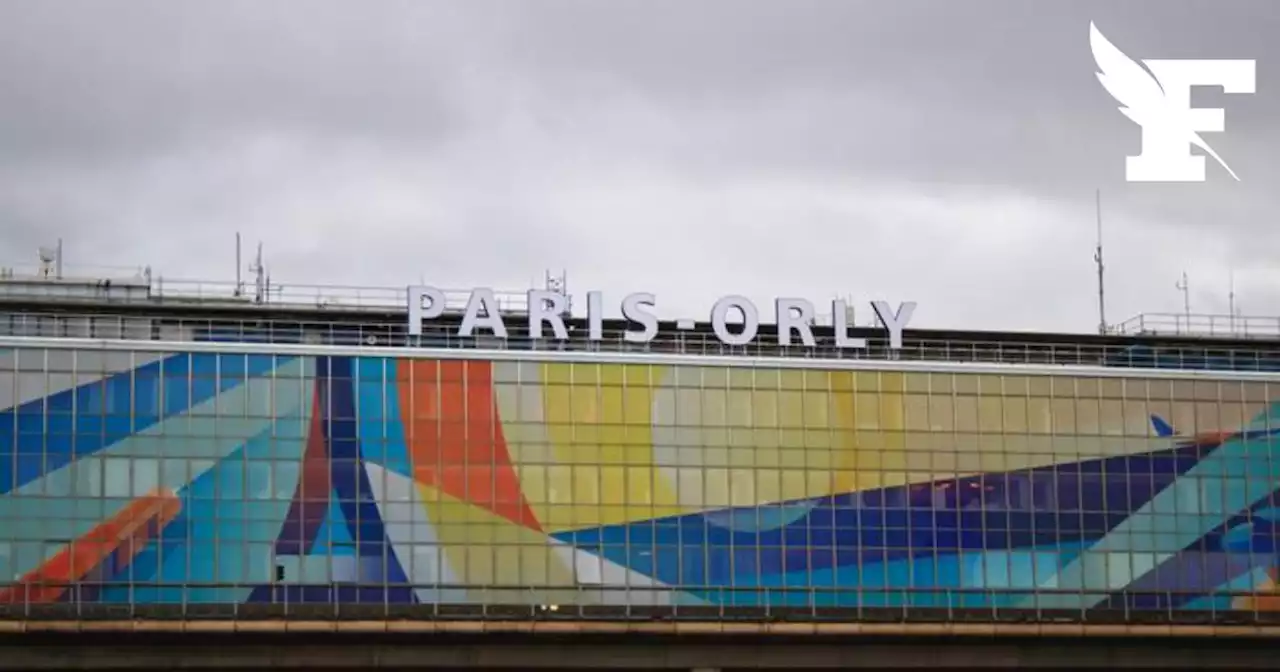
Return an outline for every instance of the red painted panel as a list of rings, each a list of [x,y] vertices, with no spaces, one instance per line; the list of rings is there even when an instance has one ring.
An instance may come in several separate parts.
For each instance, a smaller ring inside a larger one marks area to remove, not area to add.
[[[481,507],[525,527],[540,530],[540,525],[522,493],[518,475],[512,465],[503,433],[493,389],[492,366],[490,362],[404,360],[397,362],[398,393],[406,443],[416,481],[439,488],[451,496]]]

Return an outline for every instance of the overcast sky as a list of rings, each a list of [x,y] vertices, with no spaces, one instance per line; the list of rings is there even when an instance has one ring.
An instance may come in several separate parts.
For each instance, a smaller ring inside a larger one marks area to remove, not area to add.
[[[766,318],[774,296],[803,296],[824,307],[834,297],[919,301],[913,326],[1091,331],[1096,328],[1094,189],[1102,189],[1111,321],[1141,312],[1180,311],[1179,273],[1189,272],[1193,311],[1225,313],[1231,268],[1243,313],[1280,316],[1280,188],[1280,14],[1274,1],[1191,0],[782,0],[270,1],[0,0],[0,265],[31,263],[37,246],[64,238],[67,267],[149,265],[167,277],[233,279],[235,231],[263,244],[274,279],[280,283],[402,286],[422,279],[439,286],[524,290],[548,268],[567,270],[571,294],[602,289],[611,308],[630,291],[653,291],[663,315],[704,318],[715,297],[736,292],[758,299]],[[1242,179],[1238,183],[1211,159],[1204,184],[1126,184],[1124,156],[1139,152],[1140,132],[1099,84],[1089,44],[1089,21],[1132,58],[1257,58],[1256,95],[1197,91],[1195,105],[1226,108],[1226,132],[1203,136]]]

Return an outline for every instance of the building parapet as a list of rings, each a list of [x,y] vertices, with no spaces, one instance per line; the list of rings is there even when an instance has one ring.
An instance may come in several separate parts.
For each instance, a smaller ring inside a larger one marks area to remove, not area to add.
[[[130,273],[119,271],[105,271],[91,275],[57,275],[44,271],[29,272],[10,268],[0,271],[0,301],[46,300],[51,302],[111,305],[164,305],[212,307],[234,306],[266,310],[322,310],[352,312],[407,312],[408,287],[387,287],[293,283],[256,286],[241,282],[177,279],[154,275],[149,268]],[[527,313],[527,291],[499,291],[494,293],[502,311],[516,314]],[[471,289],[461,290],[445,290],[447,312],[462,312],[466,305]]]
[[[866,349],[844,349],[827,345],[782,345],[774,329],[762,324],[758,339],[745,345],[729,345],[717,339],[708,325],[689,321],[662,322],[657,337],[643,344],[624,339],[627,322],[606,319],[602,341],[589,340],[586,320],[567,318],[570,337],[566,341],[530,339],[521,319],[511,320],[507,339],[487,335],[459,336],[456,329],[472,290],[444,290],[444,317],[427,322],[420,337],[406,333],[410,288],[273,283],[266,277],[254,283],[167,279],[152,273],[150,268],[64,274],[60,263],[45,262],[36,273],[4,268],[0,275],[0,335],[198,342],[218,341],[269,344],[324,344],[361,347],[433,347],[496,350],[540,350],[661,353],[708,356],[789,357],[816,359],[897,359],[935,361],[1263,371],[1280,371],[1280,317],[1147,313],[1113,326],[1105,336],[935,332],[911,329],[904,333],[902,350],[893,351],[882,329],[854,327],[849,335],[867,339]],[[528,292],[496,291],[493,296],[500,313],[509,316],[528,315]],[[814,324],[815,335],[832,333],[828,320]]]
[[[408,314],[409,285],[402,287],[288,283],[225,281],[164,278],[147,267],[136,269],[73,269],[69,275],[47,263],[36,270],[14,267],[0,269],[0,303],[47,302],[51,307],[77,305],[93,309],[122,305],[139,306],[209,308],[241,308],[257,311],[313,311],[325,313]],[[1227,339],[1280,340],[1280,316],[1258,316],[1198,313],[1143,313],[1108,328],[1109,335]],[[493,293],[500,312],[507,315],[528,314],[528,291],[502,290]],[[460,314],[465,310],[472,289],[443,289],[446,314]],[[831,321],[820,314],[817,325],[829,325]]]
[[[1210,314],[1143,313],[1112,327],[1112,332],[1118,335],[1174,336],[1238,339],[1280,339],[1280,317]]]
[[[320,319],[262,315],[249,311],[237,315],[200,317],[180,311],[99,312],[95,314],[0,310],[0,336],[205,343],[216,342],[273,345],[328,345],[369,350],[370,356],[385,348],[437,348],[483,350],[654,353],[710,357],[894,360],[1167,369],[1280,372],[1280,349],[1262,342],[1175,341],[1143,338],[1113,338],[1002,334],[950,335],[924,331],[905,331],[901,350],[892,350],[882,331],[870,330],[855,334],[867,338],[868,348],[855,350],[826,346],[779,345],[776,334],[764,329],[757,340],[747,345],[727,346],[706,329],[691,331],[664,326],[652,341],[637,344],[623,338],[627,326],[617,321],[605,324],[601,341],[575,337],[587,331],[581,320],[569,320],[570,338],[561,342],[530,338],[520,325],[513,325],[506,340],[485,335],[458,337],[455,319],[429,322],[421,336],[409,336],[404,321],[391,319]]]

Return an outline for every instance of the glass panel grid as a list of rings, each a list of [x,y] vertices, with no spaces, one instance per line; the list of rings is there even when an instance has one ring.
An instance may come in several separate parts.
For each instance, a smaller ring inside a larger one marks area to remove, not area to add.
[[[801,609],[981,610],[985,613],[1072,614],[1266,613],[1276,609],[1277,512],[1271,384],[1234,381],[764,369],[674,365],[579,364],[19,349],[0,354],[0,387],[8,403],[0,433],[0,603],[12,605],[381,605],[560,608]]]

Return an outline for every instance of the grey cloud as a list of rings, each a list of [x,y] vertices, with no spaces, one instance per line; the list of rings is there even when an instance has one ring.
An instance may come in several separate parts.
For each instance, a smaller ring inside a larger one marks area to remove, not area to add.
[[[213,3],[126,0],[118,3],[75,2],[6,3],[0,33],[0,83],[6,91],[6,104],[0,108],[0,125],[9,157],[63,156],[78,161],[98,153],[163,151],[177,145],[217,142],[242,131],[389,136],[415,140],[438,139],[463,121],[452,86],[453,68],[465,64],[466,49],[450,38],[439,19],[459,14],[448,7],[394,3],[365,3],[358,8],[328,1],[265,3],[236,1]]]
[[[67,238],[73,261],[120,265],[151,263],[169,275],[231,276],[231,232],[262,239],[280,281],[403,285],[422,277],[443,284],[521,288],[546,267],[569,269],[572,289],[655,290],[669,310],[701,317],[716,293],[745,291],[765,302],[775,293],[920,299],[919,322],[940,326],[1092,329],[1093,189],[1103,188],[1115,315],[1181,306],[1171,282],[1185,266],[1196,279],[1196,306],[1217,308],[1228,269],[1235,268],[1254,305],[1263,305],[1274,234],[1277,73],[1276,12],[1267,1],[1142,2],[882,1],[522,2],[72,2],[0,2],[0,243],[18,257],[57,234]],[[1124,156],[1138,151],[1139,134],[1097,82],[1086,36],[1090,19],[1131,57],[1257,58],[1258,96],[1198,95],[1199,104],[1223,103],[1229,131],[1207,138],[1244,178],[1237,184],[1211,164],[1209,182],[1192,185],[1133,185],[1123,182]]]

